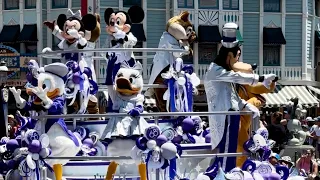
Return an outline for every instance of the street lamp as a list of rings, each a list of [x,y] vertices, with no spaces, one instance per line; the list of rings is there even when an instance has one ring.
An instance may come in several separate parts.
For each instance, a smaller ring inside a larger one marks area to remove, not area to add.
[[[6,87],[6,83],[8,75],[8,69],[6,65],[6,62],[2,61],[0,63],[0,84],[1,82],[0,90],[1,94],[0,103],[0,138],[6,136],[8,136],[8,103],[9,93],[7,88]]]

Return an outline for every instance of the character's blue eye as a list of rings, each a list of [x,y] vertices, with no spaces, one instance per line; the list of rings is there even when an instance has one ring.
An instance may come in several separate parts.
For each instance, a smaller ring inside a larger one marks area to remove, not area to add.
[[[49,79],[45,79],[42,84],[42,88],[45,89],[46,89],[50,90],[52,86],[51,81]]]

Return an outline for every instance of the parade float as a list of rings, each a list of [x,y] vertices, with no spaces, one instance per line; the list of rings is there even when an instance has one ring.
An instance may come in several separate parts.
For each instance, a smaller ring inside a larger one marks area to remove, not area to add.
[[[222,123],[228,116],[240,120],[239,115],[253,115],[255,120],[260,116],[255,107],[238,98],[241,108],[232,111],[223,105],[212,106],[211,112],[193,113],[193,95],[197,94],[196,87],[201,83],[192,66],[183,64],[182,56],[193,52],[189,45],[194,41],[195,35],[188,17],[188,12],[184,12],[170,19],[157,48],[132,48],[136,40],[130,32],[131,24],[142,20],[144,14],[140,7],[133,6],[127,12],[106,9],[104,19],[108,25],[107,31],[110,43],[109,48],[90,48],[89,35],[97,28],[98,16],[88,15],[82,17],[80,12],[74,13],[69,10],[67,15],[59,15],[57,25],[49,23],[54,34],[61,37],[60,50],[56,52],[47,47],[39,56],[43,58],[53,58],[66,60],[62,63],[54,63],[41,67],[32,59],[28,65],[28,81],[26,88],[30,99],[22,99],[21,90],[14,87],[9,88],[14,95],[18,109],[34,112],[28,118],[17,111],[16,117],[21,125],[15,139],[3,137],[0,142],[0,169],[6,180],[24,179],[29,180],[52,179],[103,179],[107,180],[118,179],[162,180],[185,179],[207,180],[218,179],[265,179],[297,179],[302,178],[283,166],[272,167],[266,160],[270,157],[273,142],[268,139],[268,131],[264,128],[257,129],[244,143],[244,152],[236,153],[237,145],[228,150],[212,150],[219,144],[232,141],[225,138],[230,130],[210,118],[210,128],[205,129],[200,116],[208,116],[212,118],[223,118]],[[111,103],[107,114],[89,113],[88,105],[98,91],[92,67],[88,63],[87,53],[100,53],[108,62],[106,82]],[[133,57],[133,51],[156,52],[151,82],[153,88],[162,88],[162,91],[156,91],[158,102],[164,106],[162,113],[145,113],[143,109],[144,96],[141,91],[145,85],[142,78],[142,66]],[[214,71],[224,75],[224,81],[244,84],[249,82],[253,85],[259,82],[268,85],[275,79],[274,75],[247,75],[240,72],[232,72],[232,77],[227,78],[226,70],[212,66]],[[236,35],[237,26],[232,22],[224,26],[223,45],[226,49],[226,60],[235,56],[230,49],[230,43],[237,46]],[[248,156],[248,160],[241,167],[235,168],[235,156]],[[80,107],[72,114],[66,112],[67,108],[75,103]],[[216,91],[210,93],[208,102],[217,101]],[[239,120],[238,127],[232,124],[235,143],[239,126]],[[206,78],[208,89],[212,88],[210,74]],[[234,97],[238,95],[229,88],[226,92],[232,92]],[[226,161],[230,162],[227,166],[232,168],[229,172],[226,167]],[[224,85],[222,80],[216,80],[220,85]],[[238,76],[246,78],[242,82]],[[223,157],[233,157],[230,161]],[[252,124],[260,123],[257,119]],[[158,117],[168,117],[163,120]],[[162,68],[157,68],[160,63]]]

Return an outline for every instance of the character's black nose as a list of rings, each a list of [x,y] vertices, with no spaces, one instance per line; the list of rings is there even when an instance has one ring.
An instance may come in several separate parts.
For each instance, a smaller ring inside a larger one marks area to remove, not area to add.
[[[113,26],[114,26],[115,23],[114,22],[110,22],[110,25]]]
[[[255,63],[250,66],[252,66],[252,70],[255,70],[257,68],[257,64]]]

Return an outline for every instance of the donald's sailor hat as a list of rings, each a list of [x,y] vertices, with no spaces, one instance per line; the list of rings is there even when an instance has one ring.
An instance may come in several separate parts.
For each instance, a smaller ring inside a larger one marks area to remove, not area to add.
[[[232,48],[238,45],[238,41],[236,37],[238,26],[237,24],[233,23],[226,23],[223,27],[222,32],[222,36],[223,36],[221,41],[222,45],[223,46],[227,48]]]

